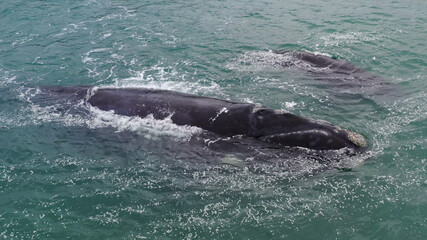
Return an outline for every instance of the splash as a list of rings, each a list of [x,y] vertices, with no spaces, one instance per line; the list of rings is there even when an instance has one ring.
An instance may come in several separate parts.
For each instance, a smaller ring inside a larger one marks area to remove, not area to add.
[[[173,123],[171,115],[163,119],[155,119],[152,115],[142,118],[136,116],[132,117],[118,115],[111,111],[103,111],[91,106],[82,100],[77,103],[67,101],[63,102],[57,102],[46,106],[42,106],[33,101],[34,97],[42,94],[41,90],[37,88],[23,88],[18,96],[19,99],[27,104],[23,106],[18,115],[10,119],[5,116],[0,116],[7,125],[12,124],[13,126],[36,125],[40,125],[46,123],[60,123],[65,126],[85,126],[91,129],[106,128],[113,127],[117,132],[130,131],[139,134],[151,139],[163,136],[170,136],[180,141],[188,141],[194,135],[200,134],[203,130],[199,128],[191,126],[179,126]],[[85,98],[87,99],[97,92],[98,87],[90,88]]]
[[[133,76],[122,79],[116,79],[115,83],[109,85],[105,85],[105,87],[125,87],[148,88],[168,90],[176,91],[195,94],[199,93],[204,95],[222,92],[219,85],[212,81],[208,81],[204,79],[195,79],[192,74],[178,70],[178,64],[171,66],[165,65],[162,61],[152,66],[146,67],[136,71],[132,70],[129,73]],[[188,64],[186,61],[180,64]]]
[[[197,127],[191,126],[179,126],[173,123],[171,118],[173,114],[163,119],[155,119],[153,115],[149,115],[143,118],[137,117],[129,117],[115,114],[114,111],[103,111],[95,107],[89,106],[91,118],[87,123],[88,128],[95,128],[114,127],[117,132],[130,131],[143,135],[147,138],[154,139],[160,136],[169,136],[179,140],[189,141],[192,136],[195,135],[200,134],[203,130]]]
[[[283,69],[283,65],[287,63],[292,63],[293,57],[289,55],[277,54],[270,50],[271,51],[253,51],[247,52],[238,56],[227,64],[226,67],[231,70],[246,71],[252,71],[273,70],[279,70]]]
[[[283,71],[284,68],[302,70],[310,72],[328,72],[329,68],[327,67],[322,68],[314,66],[293,56],[291,52],[286,52],[278,54],[270,50],[271,51],[253,51],[242,54],[237,57],[227,64],[227,68],[231,70],[244,71]],[[320,52],[309,52],[318,55],[330,56],[329,54]]]
[[[367,42],[377,41],[384,38],[384,36],[383,35],[378,33],[379,32],[352,32],[348,33],[334,33],[329,35],[323,36],[319,38],[324,41],[323,45],[326,46],[337,46],[356,43]]]

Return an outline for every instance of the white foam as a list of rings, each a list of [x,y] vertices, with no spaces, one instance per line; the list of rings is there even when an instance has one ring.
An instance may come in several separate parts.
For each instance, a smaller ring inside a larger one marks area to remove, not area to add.
[[[383,36],[382,35],[375,32],[351,32],[347,33],[333,33],[329,35],[323,36],[319,38],[324,41],[324,45],[327,46],[338,46],[343,44],[347,44],[358,43],[368,41],[374,41],[382,38]]]
[[[111,36],[113,34],[111,33],[108,33],[104,34],[101,38],[100,36],[99,40],[103,40]]]
[[[93,62],[97,59],[95,58],[90,57],[90,55],[94,53],[98,53],[108,51],[111,49],[109,48],[95,48],[97,49],[93,49],[85,53],[85,55],[82,60],[83,62],[84,63]]]
[[[18,98],[24,102],[29,103],[21,109],[18,115],[13,117],[0,115],[0,118],[5,127],[12,127],[30,125],[40,125],[46,123],[60,123],[66,126],[85,126],[91,129],[105,128],[112,127],[118,132],[129,131],[139,134],[151,139],[163,136],[171,136],[175,139],[181,141],[188,141],[193,135],[200,134],[203,130],[197,127],[191,126],[180,126],[173,123],[171,115],[163,119],[155,119],[152,115],[142,118],[135,116],[131,117],[127,116],[118,115],[111,111],[103,111],[86,103],[84,99],[77,103],[73,102],[57,104],[53,104],[48,106],[41,106],[32,102],[32,98],[40,93],[40,89],[29,88],[20,90]],[[96,93],[98,87],[94,87],[89,89],[85,99],[88,99]],[[87,110],[86,114],[82,113]]]
[[[374,129],[378,134],[376,135],[382,139],[388,139],[392,135],[400,133],[405,129],[404,127],[414,122],[421,121],[424,119],[427,119],[427,92],[422,92],[415,96],[410,97],[403,99],[399,99],[392,103],[386,109],[391,113],[382,121],[369,122],[368,128]],[[386,147],[391,143],[387,141],[387,142],[381,143],[383,145],[387,143]]]
[[[34,38],[40,36],[37,34],[29,34],[31,35],[20,38],[16,40],[12,43],[12,47],[14,47],[16,45],[21,45],[29,42],[33,40]]]
[[[248,103],[254,104],[254,101],[251,99],[247,97],[245,97],[244,99],[243,97],[243,102]]]
[[[130,131],[138,133],[148,138],[155,138],[161,136],[172,136],[176,139],[183,140],[189,140],[192,135],[199,134],[204,130],[197,127],[191,126],[179,126],[173,123],[172,118],[171,120],[172,115],[160,120],[153,117],[153,115],[149,115],[145,118],[124,116],[115,114],[114,111],[102,111],[95,107],[89,106],[89,108],[91,115],[90,119],[87,123],[89,128],[95,128],[114,127],[119,132],[126,131]]]
[[[148,88],[168,90],[176,91],[195,94],[200,93],[205,94],[222,92],[219,90],[220,86],[216,83],[211,81],[209,82],[203,79],[194,81],[192,75],[186,72],[182,73],[177,71],[175,66],[165,66],[161,62],[157,64],[149,67],[144,67],[143,69],[136,71],[131,71],[132,77],[121,79],[116,79],[115,83],[111,85],[104,85],[107,87],[123,87],[144,88]],[[185,61],[184,64],[188,64]]]
[[[0,77],[0,86],[5,86],[10,84],[15,83],[16,78],[17,78],[11,71],[3,70],[5,69],[0,69],[0,73],[2,74]]]
[[[331,55],[327,53],[316,51],[309,51],[305,50],[305,52],[311,53],[315,55],[316,56],[326,56],[332,58],[332,55]]]
[[[283,64],[293,61],[293,56],[282,54],[277,54],[272,51],[251,51],[240,55],[228,63],[227,63],[226,67],[231,70],[246,71],[254,71],[269,70],[267,69],[274,70],[283,69]]]
[[[242,54],[237,57],[227,64],[227,68],[231,70],[246,71],[260,71],[267,70],[284,71],[284,68],[297,69],[302,69],[306,71],[315,72],[324,72],[329,70],[329,67],[321,68],[312,66],[311,64],[301,60],[293,56],[292,52],[287,52],[278,54],[271,51],[253,51]],[[320,52],[313,52],[305,51],[317,55],[322,55],[326,56],[331,57],[329,54]]]
[[[218,111],[216,116],[215,117],[208,119],[212,122],[214,122],[222,113],[226,113],[230,110],[228,108],[224,107],[219,111]]]
[[[298,104],[296,102],[292,101],[290,102],[285,102],[285,105],[287,109],[292,109]]]

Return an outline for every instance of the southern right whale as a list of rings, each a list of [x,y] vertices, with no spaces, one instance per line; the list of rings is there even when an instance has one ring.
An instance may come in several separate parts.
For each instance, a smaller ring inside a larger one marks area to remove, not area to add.
[[[375,82],[384,81],[381,77],[363,69],[358,67],[353,64],[341,59],[333,58],[325,55],[308,52],[292,50],[278,50],[273,53],[289,56],[294,58],[290,61],[283,62],[282,66],[289,67],[303,63],[307,66],[303,69],[309,72],[314,74],[320,78],[325,79],[353,80],[359,82]]]
[[[255,138],[273,144],[294,147],[302,147],[319,150],[328,150],[346,148],[363,149],[367,146],[364,137],[357,133],[349,130],[344,130],[325,121],[306,118],[286,112],[248,103],[239,103],[215,98],[198,96],[174,91],[142,88],[119,88],[80,86],[73,87],[52,86],[43,88],[51,95],[60,98],[82,100],[88,105],[104,111],[112,111],[116,114],[128,116],[138,116],[142,118],[150,115],[157,119],[163,119],[169,117],[176,125],[184,125],[195,126],[222,136],[233,136],[240,135]]]
[[[310,83],[322,86],[322,90],[327,90],[332,96],[338,96],[342,99],[352,99],[356,98],[373,100],[379,104],[389,102],[406,95],[404,89],[399,88],[396,84],[386,81],[383,77],[359,67],[347,61],[322,54],[293,50],[278,50],[272,52],[285,57],[275,63],[285,68],[296,69],[307,73],[309,77],[318,81]]]

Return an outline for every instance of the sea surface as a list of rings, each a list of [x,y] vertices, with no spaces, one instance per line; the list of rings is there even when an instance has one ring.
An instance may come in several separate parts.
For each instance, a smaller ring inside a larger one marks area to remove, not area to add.
[[[344,1],[333,0],[245,1],[240,0],[204,1],[68,0],[46,1],[0,0],[0,239],[427,239],[427,1],[364,0]],[[140,87],[172,90],[210,97],[260,104],[310,118],[321,119],[358,132],[367,138],[369,149],[362,153],[350,153],[346,150],[319,152],[298,148],[266,148],[255,139],[207,136],[198,128],[175,125],[168,119],[125,117],[67,101],[43,101],[40,88],[49,85],[92,85],[100,87]],[[273,52],[284,49],[311,52],[345,60],[378,76],[381,82],[360,85],[350,80],[345,84],[317,78],[300,67],[283,67],[284,57]]]

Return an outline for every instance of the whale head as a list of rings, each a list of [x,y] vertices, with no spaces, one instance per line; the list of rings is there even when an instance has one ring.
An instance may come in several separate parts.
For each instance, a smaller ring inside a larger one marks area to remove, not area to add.
[[[333,150],[347,147],[360,150],[366,149],[367,145],[366,139],[360,134],[349,130],[342,129],[326,121],[320,120],[316,120],[305,118],[281,111],[271,109],[262,107],[255,107],[252,114],[251,135],[257,137],[262,140],[271,143],[293,147],[302,147],[319,150]]]

